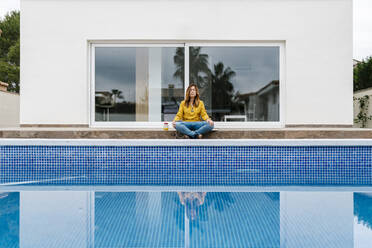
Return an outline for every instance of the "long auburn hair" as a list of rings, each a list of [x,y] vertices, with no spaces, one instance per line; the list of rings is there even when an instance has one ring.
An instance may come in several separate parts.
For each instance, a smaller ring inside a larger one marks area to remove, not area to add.
[[[189,85],[186,91],[186,96],[185,101],[186,107],[189,107],[190,103],[190,93],[191,87],[195,87],[196,92],[196,96],[195,96],[193,104],[197,107],[198,107],[200,100],[199,91],[197,85],[192,83],[192,84]]]

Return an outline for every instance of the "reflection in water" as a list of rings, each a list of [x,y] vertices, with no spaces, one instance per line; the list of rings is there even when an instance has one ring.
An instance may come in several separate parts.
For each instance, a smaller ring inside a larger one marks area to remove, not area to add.
[[[353,197],[351,192],[327,192],[323,191],[313,192],[305,192],[291,191],[289,192],[281,192],[280,198],[281,232],[281,239],[284,243],[286,248],[310,247],[313,248],[348,248],[353,247],[353,205],[352,203]]]
[[[95,220],[95,229],[94,236],[95,247],[184,247],[184,230],[175,227],[180,226],[184,226],[184,208],[179,208],[180,205],[177,193],[167,192],[95,192]],[[175,214],[173,210],[177,210]]]
[[[10,194],[6,192],[0,192],[0,199],[5,198]]]
[[[293,248],[302,247],[351,247],[353,232],[352,205],[353,200],[351,192],[284,192],[280,195],[276,192],[90,192],[61,192],[37,192],[27,191],[21,193],[0,193],[0,247],[86,247],[279,247]],[[358,223],[354,223],[354,247],[372,247],[372,220],[372,194],[364,193],[354,193],[354,215]],[[24,232],[19,236],[20,228]]]
[[[178,192],[180,205],[185,207],[186,216],[185,225],[185,237],[186,247],[279,247],[280,243],[279,234],[280,227],[279,216],[279,193],[257,193],[245,192],[240,193],[232,192]]]
[[[370,229],[372,229],[372,194],[370,193],[355,193],[354,196],[354,214],[358,219],[358,221]]]
[[[354,248],[372,248],[372,193],[354,193]]]
[[[199,206],[203,205],[205,199],[206,193],[207,192],[178,192],[181,204],[185,206],[186,210],[186,214],[189,220],[195,220],[198,216],[198,212]]]
[[[354,193],[354,248],[372,248],[372,192],[368,193]]]
[[[189,222],[190,230],[190,247],[280,247],[280,242],[279,193],[243,192],[208,192],[205,198],[205,203],[199,208],[199,217],[195,220]],[[270,196],[277,195],[274,197]]]
[[[124,247],[247,247],[279,247],[279,193],[264,193],[200,192],[129,192],[105,193],[96,193],[95,202],[95,247],[117,246]]]
[[[0,247],[4,248],[9,247],[18,247],[19,245],[19,192],[6,193],[8,192],[0,192]]]

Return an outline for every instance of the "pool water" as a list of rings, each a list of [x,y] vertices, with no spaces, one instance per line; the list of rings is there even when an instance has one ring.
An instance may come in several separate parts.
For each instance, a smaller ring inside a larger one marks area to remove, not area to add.
[[[8,192],[0,192],[0,247],[18,247],[19,241],[19,192],[6,193]]]
[[[316,248],[331,247],[372,247],[372,193],[367,192],[337,191],[294,191],[264,192],[228,191],[220,192],[196,190],[188,191],[169,190],[165,191],[149,190],[140,190],[107,192],[93,188],[89,190],[66,190],[62,191],[47,189],[35,191],[31,189],[0,193],[0,247],[179,247],[312,247]]]
[[[279,234],[279,193],[244,193],[222,192],[208,192],[203,203],[199,202],[193,205],[186,196],[184,206],[181,202],[179,195],[175,192],[165,192],[137,193],[132,192],[128,193],[96,193],[95,208],[95,247],[117,246],[122,247],[183,247],[188,244],[192,247],[258,247],[262,245],[269,247],[278,247],[280,243]],[[201,192],[195,192],[197,201],[203,197]],[[107,216],[111,216],[116,221],[107,221]],[[131,228],[123,228],[125,226]]]

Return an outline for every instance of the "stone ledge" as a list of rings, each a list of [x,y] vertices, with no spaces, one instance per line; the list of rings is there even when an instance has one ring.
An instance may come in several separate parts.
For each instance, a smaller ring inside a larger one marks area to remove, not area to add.
[[[64,139],[171,139],[175,138],[175,131],[149,130],[135,130],[113,129],[93,129],[85,128],[78,129],[68,128],[70,129],[58,128],[43,129],[39,128],[35,129],[20,128],[16,129],[0,129],[0,138],[25,138]],[[286,128],[282,129],[261,129],[239,130],[217,130],[205,136],[206,139],[372,139],[372,129],[343,129],[339,128],[327,129],[303,129]]]

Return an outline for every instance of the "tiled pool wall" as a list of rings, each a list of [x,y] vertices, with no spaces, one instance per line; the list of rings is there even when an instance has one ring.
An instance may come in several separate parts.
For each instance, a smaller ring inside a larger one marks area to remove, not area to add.
[[[0,185],[25,184],[72,185],[174,185],[191,186],[195,185],[216,186],[274,185],[372,185],[372,140],[215,140],[211,141],[177,140],[35,140],[5,140],[0,140]]]

